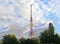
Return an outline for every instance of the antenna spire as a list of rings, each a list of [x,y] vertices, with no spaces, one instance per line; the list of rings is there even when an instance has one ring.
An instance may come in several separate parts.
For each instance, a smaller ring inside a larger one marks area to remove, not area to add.
[[[29,11],[31,12],[30,19],[30,38],[33,38],[34,36],[33,27],[33,23],[32,12],[32,3],[30,6],[31,10]]]

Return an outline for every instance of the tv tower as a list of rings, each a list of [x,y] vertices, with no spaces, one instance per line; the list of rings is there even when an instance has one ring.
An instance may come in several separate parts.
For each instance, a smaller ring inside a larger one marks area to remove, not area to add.
[[[30,12],[31,12],[30,15],[30,38],[33,38],[34,36],[33,27],[33,23],[32,12],[32,5],[31,3],[30,8],[31,9]]]

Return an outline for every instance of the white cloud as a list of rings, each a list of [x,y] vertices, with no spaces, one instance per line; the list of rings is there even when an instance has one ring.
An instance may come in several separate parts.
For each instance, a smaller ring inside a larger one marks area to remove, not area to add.
[[[59,15],[60,17],[60,11],[59,13],[60,9],[60,0],[51,0],[51,2],[49,2],[49,5],[51,9],[52,7],[52,12],[55,13],[55,14],[60,20]]]
[[[29,31],[29,23],[30,23],[30,4],[33,4],[33,6],[32,6],[32,11],[33,13],[32,14],[33,14],[33,25],[37,25],[42,23],[42,24],[46,24],[46,22],[49,22],[44,18],[43,14],[45,14],[48,15],[48,13],[52,11],[52,12],[55,12],[58,13],[58,12],[56,12],[56,10],[58,11],[57,9],[54,8],[57,8],[57,7],[55,7],[55,5],[54,6],[55,2],[54,3],[52,3],[53,1],[50,3],[50,5],[49,5],[50,7],[47,6],[42,2],[38,0],[38,2],[36,3],[34,2],[34,0],[10,0],[8,1],[8,0],[3,0],[4,1],[4,3],[7,3],[0,6],[0,15],[2,18],[0,18],[1,20],[0,21],[2,21],[3,18],[6,22],[8,22],[9,26],[8,26],[10,30],[13,30],[12,32],[11,31],[9,32],[10,33],[10,32],[13,33],[14,32],[14,34],[19,35],[19,32],[21,32],[21,35],[23,35],[21,31],[25,32],[24,31]],[[8,6],[9,1],[10,1],[10,3],[13,3],[11,5]],[[39,5],[42,6],[43,9],[41,10],[41,8],[39,7]],[[17,16],[19,16],[18,18]],[[28,28],[27,28],[28,25]],[[19,31],[19,32],[16,31]],[[51,7],[51,6],[53,6]],[[22,16],[20,17],[20,16]],[[19,29],[17,30],[17,29]],[[16,30],[14,31],[14,30]],[[57,6],[57,5],[56,5]],[[59,6],[58,7],[59,7]],[[4,24],[5,25],[5,24]],[[44,27],[43,27],[44,28]]]

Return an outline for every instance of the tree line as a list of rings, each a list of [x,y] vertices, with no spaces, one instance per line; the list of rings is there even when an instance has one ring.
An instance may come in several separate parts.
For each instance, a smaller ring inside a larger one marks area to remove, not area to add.
[[[41,33],[40,33],[39,37],[35,38],[31,38],[33,39],[29,38],[25,39],[27,38],[23,38],[17,39],[15,35],[11,34],[10,34],[3,36],[3,38],[0,42],[0,44],[60,44],[60,37],[57,33],[56,35],[54,31],[55,31],[55,29],[52,23],[49,23],[49,25],[48,29],[45,30]]]

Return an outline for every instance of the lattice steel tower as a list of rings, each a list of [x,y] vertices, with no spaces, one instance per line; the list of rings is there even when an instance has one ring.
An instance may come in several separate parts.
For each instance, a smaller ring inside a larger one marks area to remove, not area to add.
[[[30,8],[31,9],[30,12],[31,12],[30,15],[30,38],[33,38],[34,36],[33,27],[33,23],[32,12],[32,5],[31,3]]]

